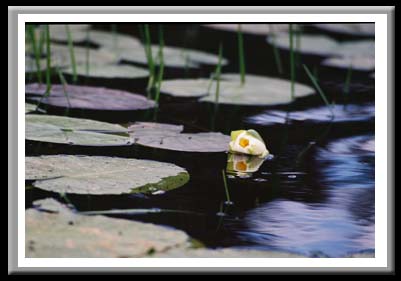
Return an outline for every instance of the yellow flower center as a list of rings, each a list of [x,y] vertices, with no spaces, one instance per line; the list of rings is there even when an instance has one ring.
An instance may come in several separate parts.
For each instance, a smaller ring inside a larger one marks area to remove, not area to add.
[[[244,138],[241,138],[239,142],[239,145],[244,148],[249,145],[249,140]]]
[[[247,168],[247,164],[245,162],[241,161],[241,162],[236,163],[236,170],[241,171],[246,171]]]

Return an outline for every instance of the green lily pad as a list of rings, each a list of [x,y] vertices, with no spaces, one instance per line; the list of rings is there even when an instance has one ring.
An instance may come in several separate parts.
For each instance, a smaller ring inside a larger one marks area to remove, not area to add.
[[[87,75],[87,65],[79,65],[75,68],[78,75],[83,76],[99,78],[124,78],[129,79],[144,78],[150,75],[147,69],[137,67],[128,65],[106,64],[89,64],[89,71]],[[73,71],[72,67],[66,68],[68,69],[63,69],[63,73],[73,75]]]
[[[67,85],[65,88],[68,95],[68,100],[65,93],[63,85],[56,84],[53,85],[49,96],[42,99],[42,104],[72,109],[118,111],[130,111],[151,109],[155,107],[155,102],[143,96],[120,90],[97,87]],[[25,90],[28,95],[26,100],[39,101],[46,91],[46,85],[44,84],[33,83],[26,85]]]
[[[157,254],[173,248],[190,247],[190,237],[182,231],[146,223],[113,218],[102,216],[88,216],[76,214],[64,205],[52,199],[45,199],[33,202],[37,209],[32,208],[25,211],[25,252],[27,258],[116,258],[129,257],[133,258],[148,257],[149,253]]]
[[[211,132],[205,133],[181,133],[183,127],[169,124],[147,123],[141,123],[136,123],[129,127],[131,137],[134,143],[140,145],[148,147],[177,151],[190,152],[221,152],[228,151],[228,146],[230,139],[230,137],[220,133]]]
[[[314,26],[320,29],[328,31],[342,34],[359,35],[370,36],[374,36],[375,32],[375,24],[373,23],[352,23],[342,24],[338,23],[334,24],[327,23],[323,23],[321,24],[314,24]]]
[[[206,65],[218,65],[218,56],[208,53],[200,51],[175,47],[169,47],[165,46],[163,49],[163,53],[164,65],[167,67],[174,67],[183,68],[187,67],[192,68],[196,68],[203,64]],[[119,59],[131,62],[136,63],[147,65],[147,59],[145,53],[144,47],[141,45],[136,47],[122,48],[117,49],[117,55]],[[154,62],[157,66],[159,63],[159,54],[158,56],[159,46],[151,46],[153,57]],[[228,63],[227,59],[222,58],[222,65],[226,65]],[[106,48],[109,52],[113,49],[109,48]]]
[[[338,42],[326,36],[320,35],[307,35],[303,34],[299,39],[299,44],[298,48],[294,47],[299,52],[303,54],[307,54],[325,56],[374,56],[374,40],[362,40],[354,41]],[[275,36],[274,43],[277,47],[282,48],[288,50],[290,49],[290,44],[289,35],[286,33],[280,33]],[[273,44],[272,38],[267,38],[268,43]]]
[[[57,44],[51,44],[51,48],[52,58],[55,57],[52,61],[52,66],[66,67],[71,65],[71,61],[70,50],[67,45]],[[95,64],[111,64],[119,62],[115,54],[104,49],[89,49],[89,62]],[[74,53],[75,61],[76,65],[82,64],[85,65],[87,61],[87,57],[88,51],[85,47],[74,46]]]
[[[241,27],[242,33],[246,34],[261,35],[267,35],[278,32],[287,32],[288,30],[288,24],[241,24]],[[203,26],[214,29],[232,32],[237,32],[239,24],[204,24]]]
[[[285,104],[292,102],[291,95],[291,81],[282,79],[252,75],[246,75],[246,83],[243,85],[240,84],[240,74],[222,74],[220,83],[219,102],[221,104],[252,106],[263,106]],[[178,97],[201,97],[200,101],[214,103],[216,98],[215,93],[216,81],[211,82],[209,79],[176,79],[163,81],[161,88],[161,93]],[[314,94],[314,89],[308,86],[299,83],[295,83],[295,98],[302,97]]]
[[[291,81],[283,79],[251,75],[246,75],[246,83],[243,85],[240,84],[240,74],[224,74],[220,76],[223,79],[220,83],[219,104],[251,106],[270,106],[292,103],[291,92]],[[315,93],[314,89],[308,86],[299,83],[295,83],[294,88],[295,89],[294,94],[295,98],[305,97]],[[214,103],[215,101],[214,84],[211,88],[210,94],[200,99],[200,101]]]
[[[375,69],[375,58],[370,56],[366,56],[358,57],[360,56],[357,56],[353,57],[334,57],[323,60],[321,64],[325,66],[333,67],[336,68],[349,69],[350,67],[354,70],[363,71],[370,71]]]
[[[165,191],[177,188],[185,184],[189,179],[189,175],[186,170],[173,164],[148,160],[142,160],[112,157],[92,156],[55,155],[53,156],[26,157],[25,162],[25,167],[26,171],[25,176],[25,180],[35,180],[33,186],[45,190],[60,193],[89,194],[117,194],[140,193],[152,193],[159,190]]]
[[[26,115],[25,120],[26,121],[25,136],[26,140],[63,144],[89,146],[120,146],[132,144],[128,136],[124,136],[121,134],[127,134],[127,129],[119,125],[91,120],[59,116],[43,115]]]
[[[26,114],[29,113],[36,111],[36,105],[31,104],[27,103],[25,103],[25,112]]]

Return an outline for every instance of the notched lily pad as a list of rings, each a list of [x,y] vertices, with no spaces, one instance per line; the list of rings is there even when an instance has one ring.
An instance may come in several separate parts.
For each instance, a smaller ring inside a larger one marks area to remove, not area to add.
[[[185,184],[189,179],[189,175],[186,170],[173,164],[148,160],[129,159],[113,157],[93,156],[55,155],[53,156],[25,157],[26,180],[35,180],[32,186],[49,191],[60,193],[89,194],[97,195],[104,194],[152,193],[159,190],[165,191],[177,188]]]
[[[354,23],[342,24],[338,23],[334,24],[327,23],[323,23],[321,24],[314,24],[314,26],[320,29],[332,32],[343,34],[357,35],[370,36],[374,36],[375,32],[375,24],[371,23]]]
[[[241,24],[241,29],[244,34],[265,35],[273,34],[277,32],[287,32],[288,30],[288,24]],[[237,32],[239,24],[204,24],[203,26],[214,29],[233,32]]]
[[[325,66],[327,66],[337,68],[348,69],[350,68],[354,70],[363,71],[370,71],[375,69],[375,57],[365,56],[360,57],[359,56],[355,57],[334,57],[323,60],[321,64]]]
[[[50,94],[48,97],[42,99],[42,104],[66,108],[75,109],[101,110],[116,111],[130,111],[151,109],[155,107],[155,102],[143,96],[130,93],[125,91],[100,87],[79,86],[71,85],[66,85],[66,89],[68,96],[68,100],[65,93],[63,85],[56,84],[52,86]],[[39,101],[46,90],[46,85],[42,84],[35,83],[26,85],[25,90],[27,94],[32,95],[26,97],[28,100]]]
[[[224,74],[220,77],[223,79],[220,83],[220,90],[218,103],[222,104],[250,106],[270,106],[292,103],[291,92],[291,81],[282,79],[252,75],[246,75],[246,83],[243,85],[240,84],[240,78],[239,74]],[[296,82],[294,87],[295,91],[294,94],[295,98],[305,97],[314,94],[315,90],[308,86]],[[214,103],[215,101],[214,85],[212,85],[210,94],[200,99],[200,101]]]
[[[66,207],[53,199],[46,199],[33,202],[38,209],[28,209],[25,213],[26,226],[25,241],[25,248],[26,256],[30,258],[96,258],[147,257],[150,252],[155,254],[166,251],[172,248],[187,248],[190,244],[190,238],[182,231],[151,224],[101,216],[88,216],[76,214]],[[48,209],[52,212],[39,211]]]
[[[25,120],[26,121],[25,136],[26,140],[63,144],[87,146],[122,146],[131,144],[131,139],[127,136],[127,129],[119,125],[102,122],[86,119],[75,118],[59,116],[43,115],[26,115]]]
[[[222,104],[252,106],[267,106],[291,103],[291,81],[282,79],[252,75],[247,75],[245,84],[241,86],[239,74],[229,73],[221,75],[219,98],[218,103]],[[177,97],[201,97],[200,101],[214,103],[216,98],[215,93],[216,82],[209,79],[176,79],[163,81],[161,88],[163,94],[171,95]],[[299,83],[295,83],[295,98],[302,97],[314,94],[314,89],[308,86]]]
[[[325,56],[374,56],[374,40],[360,40],[354,41],[338,42],[334,40],[329,37],[321,35],[304,35],[299,37],[299,45],[294,47],[296,51],[305,54]],[[290,49],[290,44],[289,35],[286,33],[281,33],[276,35],[273,43],[273,38],[267,38],[267,42],[270,44],[274,43],[277,47],[288,50]]]
[[[191,68],[197,68],[201,65],[216,65],[218,62],[218,56],[208,53],[200,51],[188,49],[184,49],[176,47],[169,47],[165,46],[163,49],[163,62],[166,67]],[[145,53],[144,46],[141,46],[125,48],[119,48],[117,51],[117,56],[120,60],[147,65],[147,59]],[[159,54],[158,56],[159,46],[156,45],[151,47],[154,62],[157,66],[159,63]],[[226,58],[222,58],[222,65],[226,65],[228,62]],[[106,50],[110,51],[112,50],[109,46]]]
[[[87,71],[87,65],[79,65],[75,68],[78,75],[82,76],[100,78],[122,78],[129,79],[144,78],[149,76],[148,70],[141,68],[133,66],[128,65],[108,64],[90,64]],[[73,75],[74,72],[71,66],[68,68],[63,70],[63,73],[70,74],[68,75]]]
[[[168,124],[148,123],[144,126],[143,123],[136,123],[129,127],[131,137],[134,143],[140,145],[148,147],[177,151],[190,152],[223,152],[228,150],[228,146],[230,139],[230,137],[223,134],[214,132],[202,133],[181,133],[183,128],[180,126]]]

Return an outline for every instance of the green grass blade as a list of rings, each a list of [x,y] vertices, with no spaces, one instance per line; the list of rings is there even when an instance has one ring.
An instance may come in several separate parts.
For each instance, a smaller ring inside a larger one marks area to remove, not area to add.
[[[220,85],[220,77],[221,73],[222,57],[223,47],[221,43],[220,42],[219,49],[218,64],[217,64],[215,76],[216,82],[215,100],[215,104],[217,105],[219,101]]]
[[[144,24],[144,29],[145,45],[144,45],[146,57],[147,59],[150,77],[149,78],[147,89],[149,92],[154,85],[155,66],[154,64],[152,51],[151,44],[151,40],[150,36],[149,25],[148,24]]]
[[[334,113],[331,105],[326,97],[326,96],[320,87],[315,78],[310,71],[308,67],[304,64],[303,65],[304,69],[314,86],[317,90],[321,97],[325,103],[326,105],[329,109],[333,117],[334,117]]]
[[[90,39],[90,29],[88,29],[86,33],[86,47],[85,60],[85,64],[86,76],[89,77],[90,63],[90,49],[89,45]]]
[[[68,104],[68,108],[71,108],[71,105],[68,92],[67,89],[68,84],[62,73],[59,68],[60,67],[56,67],[56,70],[60,81],[63,86],[63,92],[67,100]]]
[[[30,39],[32,47],[32,49],[34,53],[36,69],[36,72],[39,83],[42,84],[42,73],[40,69],[40,58],[41,54],[38,52],[41,50],[39,50],[37,45],[34,26],[30,25],[27,25],[27,29],[28,35]]]
[[[68,46],[70,54],[70,57],[73,74],[73,82],[74,84],[77,83],[78,79],[77,73],[75,56],[73,43],[72,36],[70,30],[69,25],[65,25],[66,32],[67,34]]]
[[[223,181],[226,195],[227,201],[228,202],[232,203],[231,199],[230,198],[228,187],[225,173],[225,171],[223,168],[222,173]]]
[[[47,84],[46,90],[46,94],[49,94],[51,90],[51,55],[50,36],[50,32],[49,25],[46,25],[46,86]]]
[[[245,59],[244,50],[243,37],[241,25],[239,23],[237,32],[238,36],[238,44],[239,58],[240,70],[241,80],[241,84],[242,86],[245,82],[246,78],[245,79],[246,74],[245,65]]]
[[[158,52],[159,62],[159,70],[157,80],[157,84],[155,100],[158,108],[159,105],[160,91],[163,77],[164,71],[164,58],[163,54],[164,44],[164,38],[162,26],[160,26],[159,31],[159,48]]]
[[[295,67],[294,48],[294,38],[293,25],[291,24],[289,24],[289,32],[290,50],[290,68],[291,86],[291,99],[294,100],[295,98]]]
[[[283,73],[283,69],[280,54],[276,44],[276,34],[275,34],[273,25],[271,26],[272,30],[271,36],[272,40],[271,43],[272,43],[274,59],[275,59],[275,63],[277,67],[278,73],[281,74]]]

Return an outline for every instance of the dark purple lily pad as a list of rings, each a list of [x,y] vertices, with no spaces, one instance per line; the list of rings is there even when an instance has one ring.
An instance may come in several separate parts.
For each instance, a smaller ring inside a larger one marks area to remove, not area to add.
[[[66,90],[68,94],[68,98],[67,98],[62,85],[53,85],[49,96],[42,99],[42,104],[47,105],[66,108],[75,109],[100,110],[113,111],[131,111],[151,109],[155,107],[155,102],[144,97],[143,96],[120,90],[104,88],[102,87],[77,86],[71,85],[66,86]],[[35,84],[27,84],[25,90],[27,95],[27,99],[33,101],[39,101],[45,93],[46,85],[34,83]]]
[[[274,110],[269,110],[257,115],[249,117],[245,121],[251,124],[266,125],[271,125],[302,122],[313,123],[338,122],[351,122],[368,121],[374,118],[375,112],[375,108],[373,104],[361,105],[356,105],[352,104],[347,106],[341,105],[336,105],[332,107],[334,118],[331,112],[327,106],[323,106],[315,108],[312,108],[301,111],[295,111],[287,113],[286,111]]]

